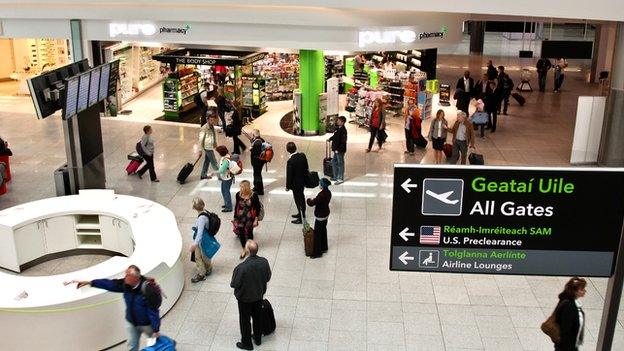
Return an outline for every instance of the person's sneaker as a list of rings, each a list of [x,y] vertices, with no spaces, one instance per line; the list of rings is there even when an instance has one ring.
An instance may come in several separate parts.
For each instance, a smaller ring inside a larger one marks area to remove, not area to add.
[[[296,224],[302,224],[302,220],[300,219],[296,219],[292,221],[291,222],[291,223]]]
[[[232,209],[229,209],[225,208],[220,212],[225,213],[232,212]]]
[[[345,180],[336,180],[334,184],[335,185],[339,185],[345,182],[343,181]]]
[[[300,215],[298,214],[294,214],[290,216],[293,218],[300,218]]]
[[[253,345],[246,345],[241,342],[237,342],[236,345],[237,348],[245,350],[253,350]]]
[[[205,276],[197,275],[195,277],[191,278],[191,282],[194,283],[195,283],[205,280],[206,278]]]
[[[154,180],[151,181],[153,182],[160,182],[160,180],[156,179]]]

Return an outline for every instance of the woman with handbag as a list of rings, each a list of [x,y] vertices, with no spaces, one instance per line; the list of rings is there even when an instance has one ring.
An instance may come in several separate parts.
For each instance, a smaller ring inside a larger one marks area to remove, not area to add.
[[[566,284],[563,292],[559,294],[559,302],[554,313],[556,323],[559,327],[559,341],[554,343],[555,351],[577,351],[579,346],[583,344],[585,321],[585,314],[579,299],[585,296],[587,283],[585,279],[577,277],[573,277]]]
[[[370,137],[368,147],[366,150],[367,153],[370,152],[375,139],[376,137],[380,151],[385,140],[385,112],[383,106],[383,102],[381,98],[377,98],[374,102],[369,125],[370,133]]]
[[[238,237],[242,246],[242,250],[239,258],[243,259],[246,255],[245,245],[247,241],[253,239],[253,229],[258,226],[260,213],[262,211],[262,207],[258,195],[251,190],[250,181],[244,180],[240,182],[240,190],[236,195],[236,201],[233,224],[234,232]]]
[[[436,116],[431,123],[428,137],[432,142],[434,151],[435,159],[436,164],[441,164],[443,159],[443,151],[447,136],[448,123],[445,118],[445,114],[443,110],[439,109],[436,114]]]
[[[330,212],[329,205],[332,195],[328,188],[331,184],[330,180],[326,178],[322,178],[319,183],[321,190],[314,199],[307,199],[307,205],[315,207],[314,216],[315,214],[314,235],[314,247],[312,255],[309,257],[313,259],[321,257],[323,253],[328,252],[327,227],[327,223]]]

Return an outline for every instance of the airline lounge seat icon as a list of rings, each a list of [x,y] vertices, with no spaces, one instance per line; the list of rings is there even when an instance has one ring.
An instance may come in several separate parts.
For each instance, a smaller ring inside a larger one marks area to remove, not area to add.
[[[424,268],[438,268],[439,264],[439,251],[435,250],[420,250],[419,253],[419,267]]]
[[[463,179],[449,179],[427,178],[423,180],[422,205],[422,215],[452,216],[458,216],[462,214],[463,190],[464,183]]]

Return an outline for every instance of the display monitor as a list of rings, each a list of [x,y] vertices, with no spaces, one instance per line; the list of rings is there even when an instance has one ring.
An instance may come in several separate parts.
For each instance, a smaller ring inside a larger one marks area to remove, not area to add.
[[[64,108],[62,98],[64,94],[64,79],[68,78],[84,70],[88,66],[87,59],[49,71],[43,73],[27,80],[29,91],[35,107],[36,114],[38,118],[45,118],[51,115],[58,110]]]
[[[90,76],[90,72],[87,72],[79,76],[79,88],[77,108],[77,112],[80,112],[86,109],[89,105],[89,94]]]
[[[63,117],[66,119],[76,114],[77,108],[78,95],[79,83],[79,79],[77,76],[66,81],[65,96],[63,106]]]
[[[98,100],[100,101],[104,100],[108,97],[109,87],[109,86],[110,64],[104,64],[101,68],[100,80],[99,93]]]
[[[92,69],[90,72],[90,78],[89,101],[89,106],[91,106],[97,104],[99,100],[99,95],[100,73],[100,67],[99,67]]]

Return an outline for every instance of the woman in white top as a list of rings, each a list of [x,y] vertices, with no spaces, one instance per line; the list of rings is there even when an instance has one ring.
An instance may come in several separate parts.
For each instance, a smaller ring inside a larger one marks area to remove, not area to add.
[[[232,184],[234,180],[234,178],[230,171],[230,163],[231,161],[229,152],[226,146],[221,145],[216,148],[217,153],[221,156],[220,165],[218,171],[219,178],[221,182],[221,191],[224,202],[222,212],[232,212],[232,202],[230,190]]]
[[[445,114],[443,110],[439,109],[436,114],[436,118],[431,121],[429,132],[429,138],[432,142],[434,151],[436,165],[442,163],[444,145],[446,141],[447,135],[448,123],[445,118]]]
[[[563,58],[558,58],[556,61],[555,67],[554,80],[554,91],[556,94],[560,90],[563,83],[564,77],[564,69],[568,66],[567,61]]]

